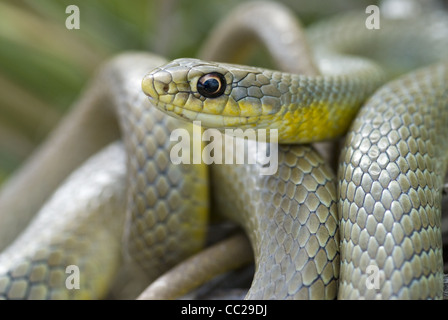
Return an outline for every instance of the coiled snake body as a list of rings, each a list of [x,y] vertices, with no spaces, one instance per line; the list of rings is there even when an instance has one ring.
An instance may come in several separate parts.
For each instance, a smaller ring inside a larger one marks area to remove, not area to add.
[[[176,166],[169,162],[170,132],[180,126],[191,127],[156,110],[139,91],[138,82],[146,71],[153,70],[143,79],[143,89],[161,111],[189,120],[200,120],[205,127],[273,128],[279,130],[279,143],[306,143],[338,136],[346,131],[361,105],[384,81],[386,74],[376,63],[352,55],[358,52],[381,56],[384,52],[372,48],[396,48],[402,41],[411,47],[409,60],[403,58],[405,50],[386,52],[387,58],[396,58],[392,65],[406,68],[440,60],[448,53],[447,18],[436,14],[410,21],[392,21],[382,24],[382,30],[366,30],[363,15],[349,14],[313,27],[307,35],[316,58],[317,69],[312,67],[313,59],[304,57],[310,64],[308,69],[289,64],[278,66],[301,75],[250,67],[190,59],[180,59],[166,64],[162,58],[140,54],[123,55],[108,63],[71,115],[72,123],[68,132],[62,125],[24,171],[28,174],[18,175],[4,194],[26,189],[26,181],[39,181],[43,174],[31,170],[57,158],[70,148],[76,148],[76,159],[68,159],[50,176],[48,187],[28,203],[40,206],[56,185],[86,157],[116,136],[114,129],[106,130],[101,137],[79,147],[76,127],[82,125],[86,138],[97,120],[85,120],[93,114],[105,118],[114,112],[109,103],[115,104],[128,156],[126,174],[124,164],[107,167],[102,164],[125,157],[119,145],[110,146],[74,174],[43,208],[30,226],[0,257],[0,296],[6,298],[55,298],[100,297],[105,290],[105,281],[118,267],[123,204],[123,180],[127,181],[127,212],[125,237],[127,252],[153,279],[165,269],[200,248],[204,238],[205,213],[207,206],[206,170],[202,165]],[[279,170],[272,176],[259,176],[261,165],[214,165],[212,171],[215,199],[222,211],[241,223],[253,245],[257,268],[248,298],[288,298],[317,299],[352,298],[441,298],[443,283],[440,200],[447,153],[445,143],[448,127],[448,63],[439,63],[402,77],[382,87],[364,105],[349,130],[339,165],[337,190],[331,170],[311,146],[289,145],[279,147]],[[236,28],[241,37],[269,31],[254,27],[260,19],[249,18],[263,13],[273,21],[294,21],[291,14],[281,6],[264,2],[245,6],[231,14],[232,24],[224,21],[223,25],[246,26],[246,30]],[[275,39],[260,35],[261,39],[277,60],[285,60],[284,55],[307,51],[287,37]],[[79,291],[67,290],[63,273],[66,265],[77,265],[84,276],[98,280],[81,283]],[[208,60],[230,60],[229,53],[217,56],[225,44],[212,41],[205,45],[203,57]],[[110,187],[96,193],[76,186],[74,182],[90,184],[89,179]],[[379,288],[368,287],[368,266],[378,267]],[[73,216],[68,224],[53,218],[70,202],[68,217]],[[48,223],[64,226],[49,230],[31,244],[30,240]],[[297,23],[272,26],[296,36]],[[85,236],[96,232],[98,247],[86,244]],[[106,219],[115,221],[103,232],[97,232]],[[83,219],[74,217],[77,210],[93,213]],[[10,206],[4,196],[0,201],[1,209]],[[438,38],[430,36],[436,29]],[[236,36],[235,45],[242,44]]]

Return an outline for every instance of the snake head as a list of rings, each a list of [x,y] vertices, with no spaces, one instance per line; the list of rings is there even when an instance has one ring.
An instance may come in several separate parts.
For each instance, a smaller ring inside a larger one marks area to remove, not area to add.
[[[281,93],[272,83],[265,70],[252,67],[203,61],[196,59],[183,58],[172,61],[153,70],[146,75],[142,82],[142,88],[145,94],[149,96],[155,106],[162,111],[177,118],[181,118],[190,121],[200,121],[203,126],[221,129],[229,127],[253,127],[260,117],[278,110],[280,102],[274,97],[280,97]],[[263,92],[263,85],[265,89],[269,92]]]

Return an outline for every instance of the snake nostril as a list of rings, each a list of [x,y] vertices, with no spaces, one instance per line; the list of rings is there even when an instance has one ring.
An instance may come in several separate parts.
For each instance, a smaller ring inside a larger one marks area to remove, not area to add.
[[[168,92],[169,90],[169,86],[170,85],[166,84],[163,86],[163,90],[164,92]]]

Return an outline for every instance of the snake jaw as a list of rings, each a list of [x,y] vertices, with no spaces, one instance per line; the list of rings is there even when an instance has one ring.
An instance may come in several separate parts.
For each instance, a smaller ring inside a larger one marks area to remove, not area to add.
[[[202,113],[201,112],[197,112],[180,107],[177,106],[170,103],[165,103],[150,97],[152,105],[164,113],[169,115],[177,119],[189,122],[200,121],[202,126],[206,128],[215,128],[221,131],[228,128],[253,128],[254,124],[260,119],[257,117],[244,117],[226,116]]]

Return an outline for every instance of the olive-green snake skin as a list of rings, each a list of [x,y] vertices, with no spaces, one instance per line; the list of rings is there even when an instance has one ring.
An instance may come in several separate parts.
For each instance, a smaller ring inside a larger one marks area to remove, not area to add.
[[[182,260],[201,249],[205,240],[208,205],[207,168],[203,165],[175,165],[170,160],[170,134],[177,128],[193,129],[189,123],[175,119],[200,120],[204,128],[278,128],[279,146],[277,173],[270,175],[259,175],[263,165],[212,165],[213,198],[221,213],[240,224],[247,233],[255,254],[256,268],[254,280],[246,298],[261,299],[329,299],[390,298],[413,299],[443,298],[443,269],[441,227],[441,191],[448,153],[448,62],[441,62],[448,52],[448,18],[442,13],[429,13],[410,20],[382,20],[380,30],[367,30],[364,13],[350,13],[324,21],[307,30],[308,47],[293,14],[278,4],[268,2],[247,3],[234,10],[211,35],[200,56],[205,60],[239,62],[244,43],[256,36],[269,50],[280,71],[192,59],[180,59],[167,63],[164,58],[142,53],[123,54],[106,63],[68,116],[20,172],[13,177],[0,194],[0,249],[5,248],[0,256],[0,299],[84,299],[104,297],[123,261],[137,264],[149,283]],[[298,145],[342,136],[348,131],[341,153],[337,181],[329,166],[311,145]],[[437,63],[385,83],[389,75],[431,63]],[[369,265],[378,269],[379,288],[369,288]],[[79,289],[69,289],[75,283],[67,266],[78,266],[80,275]],[[118,137],[120,127],[124,141],[111,144],[82,164],[90,156]],[[17,234],[36,213],[29,226],[13,241]]]

